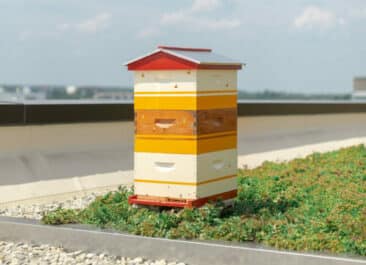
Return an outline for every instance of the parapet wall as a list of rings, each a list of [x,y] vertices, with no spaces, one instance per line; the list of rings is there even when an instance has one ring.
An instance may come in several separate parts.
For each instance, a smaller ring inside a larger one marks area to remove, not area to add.
[[[112,187],[133,182],[133,137],[134,133],[133,114],[133,104],[114,104],[43,104],[26,106],[22,105],[0,105],[0,204],[45,196]],[[311,144],[366,136],[366,117],[365,104],[311,103],[291,103],[252,102],[239,104],[238,141],[238,157]],[[241,166],[246,159],[241,159]]]

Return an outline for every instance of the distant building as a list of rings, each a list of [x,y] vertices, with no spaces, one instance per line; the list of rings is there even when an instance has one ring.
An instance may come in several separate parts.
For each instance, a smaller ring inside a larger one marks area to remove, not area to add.
[[[0,84],[0,102],[21,102],[26,101],[65,100],[108,100],[133,101],[133,91],[131,88],[123,87],[99,86],[78,86],[70,85],[66,86],[60,85],[4,85]]]
[[[133,99],[133,92],[131,91],[126,90],[116,91],[111,91],[105,90],[107,91],[98,91],[94,93],[93,99],[102,99],[115,100],[132,101]]]
[[[366,77],[355,77],[353,81],[353,90],[352,97],[355,99],[366,99]]]
[[[21,88],[17,87],[19,86],[0,85],[0,103],[3,102],[17,102],[21,101],[22,97]]]
[[[24,86],[22,92],[23,90],[23,96],[24,100],[36,100],[41,101],[46,100],[47,92],[47,87],[37,86]]]

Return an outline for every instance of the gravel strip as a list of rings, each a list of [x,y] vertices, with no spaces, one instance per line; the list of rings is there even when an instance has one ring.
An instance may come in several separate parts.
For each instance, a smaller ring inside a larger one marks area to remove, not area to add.
[[[43,212],[55,210],[59,207],[70,209],[81,209],[86,207],[98,196],[106,194],[105,192],[98,193],[94,192],[83,196],[75,196],[70,199],[62,201],[56,201],[43,203],[39,203],[19,205],[8,207],[0,207],[0,216],[16,217],[33,219],[40,220],[42,217]]]
[[[122,257],[103,254],[97,254],[78,251],[70,252],[60,247],[56,247],[47,245],[31,245],[23,243],[17,243],[0,241],[0,264],[15,265],[31,264],[50,265],[63,264],[61,265],[76,264],[107,265],[111,264],[146,265],[185,265],[184,263],[170,262],[163,260],[155,261],[147,260],[141,257],[133,258]]]
[[[114,256],[105,254],[98,254],[79,251],[70,252],[61,247],[57,247],[46,245],[31,245],[23,243],[17,243],[0,241],[0,265],[18,265],[29,264],[52,265],[61,264],[65,265],[72,264],[80,264],[101,265],[105,264],[152,265],[185,265],[184,263],[168,262],[164,260],[154,261],[145,259],[140,257],[134,258]],[[95,192],[82,196],[75,196],[71,199],[60,201],[19,205],[8,207],[0,207],[0,216],[4,216],[35,219],[40,220],[43,212],[54,210],[60,207],[71,209],[81,209],[86,207],[98,196],[103,195],[107,192]]]

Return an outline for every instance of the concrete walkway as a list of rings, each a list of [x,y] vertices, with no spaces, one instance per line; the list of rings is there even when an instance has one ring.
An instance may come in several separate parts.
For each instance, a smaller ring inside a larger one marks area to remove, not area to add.
[[[283,149],[264,152],[246,155],[242,155],[238,157],[238,167],[240,168],[244,167],[253,168],[260,166],[263,162],[267,161],[280,162],[288,161],[297,158],[303,158],[315,152],[322,153],[337,150],[341,148],[353,146],[362,144],[366,146],[366,137],[361,137],[357,138],[354,138],[342,140],[332,141],[322,143],[305,145],[303,146],[289,148]]]

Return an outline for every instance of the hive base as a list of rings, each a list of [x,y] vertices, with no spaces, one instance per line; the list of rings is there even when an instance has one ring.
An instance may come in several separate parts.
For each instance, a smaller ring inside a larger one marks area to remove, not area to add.
[[[202,206],[208,202],[220,200],[227,201],[236,197],[237,195],[237,190],[230,191],[218,194],[203,198],[195,199],[181,199],[165,197],[150,196],[142,195],[134,195],[130,196],[128,200],[129,204],[139,205],[158,206],[164,207],[185,208],[194,208]]]

